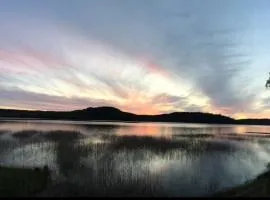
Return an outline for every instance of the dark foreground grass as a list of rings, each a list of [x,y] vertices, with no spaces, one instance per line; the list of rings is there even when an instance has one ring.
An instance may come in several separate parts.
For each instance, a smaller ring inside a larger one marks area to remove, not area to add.
[[[43,167],[45,168],[24,168],[6,167],[0,166],[0,197],[25,197],[34,195],[44,190],[49,182],[50,178],[50,173],[48,169],[49,168]]]
[[[269,171],[263,173],[253,180],[250,181],[240,186],[223,191],[220,192],[214,195],[214,197],[270,197],[270,170],[267,170]]]

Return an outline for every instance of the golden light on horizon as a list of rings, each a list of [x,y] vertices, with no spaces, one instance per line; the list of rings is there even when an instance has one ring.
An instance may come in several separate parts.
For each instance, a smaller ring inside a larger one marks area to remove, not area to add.
[[[0,109],[4,109],[15,110],[26,110],[33,111],[37,109],[35,109],[27,108],[19,106],[20,107],[12,106],[0,106]]]

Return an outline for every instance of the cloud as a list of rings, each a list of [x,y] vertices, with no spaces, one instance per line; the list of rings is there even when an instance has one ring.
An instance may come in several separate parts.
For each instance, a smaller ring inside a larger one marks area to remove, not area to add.
[[[237,17],[238,13],[229,9],[232,2],[222,3],[222,7],[212,1],[213,5],[218,11],[213,14],[207,13],[208,9],[204,10],[202,9],[198,10],[198,5],[203,6],[197,2],[190,3],[187,1],[173,1],[167,2],[159,1],[154,4],[151,0],[148,4],[143,5],[138,3],[134,4],[129,1],[114,7],[102,3],[98,4],[95,14],[106,12],[108,18],[104,19],[93,25],[93,35],[98,38],[118,47],[128,54],[137,56],[146,55],[160,65],[165,68],[168,73],[174,74],[177,78],[186,80],[188,84],[192,85],[194,90],[201,92],[210,99],[210,103],[213,108],[228,108],[234,111],[238,109],[248,109],[249,103],[253,101],[252,96],[256,95],[254,92],[250,94],[246,92],[245,80],[241,75],[249,65],[251,65],[249,54],[242,50],[244,48],[248,49],[245,45],[245,37],[240,37],[244,30],[248,28],[248,24],[240,26],[236,26],[232,23],[227,22],[225,17],[230,15]],[[179,17],[179,13],[185,13],[184,17]],[[109,24],[115,24],[111,27]]]
[[[25,91],[18,89],[14,88],[10,90],[4,89],[0,89],[1,95],[0,104],[4,107],[11,107],[20,108],[20,107],[28,109],[45,110],[57,111],[60,110],[66,110],[83,109],[92,105],[97,106],[105,106],[103,105],[111,106],[115,104],[115,102],[92,98],[93,99],[89,99],[74,97],[68,98],[66,97],[49,95]]]
[[[21,102],[27,107],[27,101],[34,103],[30,100],[35,98],[39,102],[43,99],[57,105],[61,97],[71,108],[86,104],[97,105],[103,102],[117,106],[127,111],[156,113],[171,111],[202,111],[219,112],[232,115],[239,112],[243,113],[254,112],[252,107],[257,104],[263,91],[257,92],[252,85],[254,81],[250,70],[254,65],[254,54],[252,30],[260,20],[260,15],[251,15],[254,7],[262,9],[264,5],[263,1],[255,5],[251,2],[237,1],[217,1],[209,0],[203,3],[198,0],[177,0],[165,1],[159,0],[139,1],[119,0],[112,2],[103,0],[78,2],[68,1],[53,1],[49,0],[43,3],[30,0],[19,6],[11,1],[0,4],[1,8],[11,12],[1,12],[0,21],[2,28],[0,35],[0,87],[9,91],[10,104],[15,105],[19,98],[13,98],[16,91],[26,99]],[[15,91],[10,91],[10,87],[16,87]],[[54,108],[49,104],[47,108]]]

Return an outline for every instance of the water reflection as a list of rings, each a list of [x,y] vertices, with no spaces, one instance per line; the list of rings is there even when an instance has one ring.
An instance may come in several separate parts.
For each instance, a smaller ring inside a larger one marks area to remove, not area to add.
[[[0,122],[0,163],[4,165],[27,166],[40,166],[47,165],[53,170],[54,180],[56,185],[45,191],[44,196],[102,196],[106,195],[129,196],[208,196],[221,189],[239,184],[255,176],[264,170],[266,165],[270,160],[269,138],[265,132],[269,131],[269,127],[249,126],[220,126],[200,125],[166,124],[126,124],[120,123],[92,124],[64,123],[22,122]],[[264,132],[262,135],[254,132]],[[247,134],[243,132],[252,132]]]
[[[263,133],[270,133],[270,126],[263,126],[223,125],[192,124],[163,123],[132,123],[110,122],[81,122],[65,121],[31,121],[15,120],[13,121],[0,121],[0,135],[1,135],[8,131],[12,132],[16,132],[25,130],[46,131],[56,131],[60,130],[65,131],[77,131],[83,134],[87,135],[98,134],[102,133],[107,134],[111,133],[121,135],[138,135],[161,136],[165,136],[181,134],[223,134],[225,133],[230,134]]]
[[[130,135],[143,136],[162,137],[170,137],[172,132],[172,127],[166,126],[162,126],[144,125],[138,125],[140,126],[122,127],[118,128],[116,132],[116,135],[122,136],[125,135]]]

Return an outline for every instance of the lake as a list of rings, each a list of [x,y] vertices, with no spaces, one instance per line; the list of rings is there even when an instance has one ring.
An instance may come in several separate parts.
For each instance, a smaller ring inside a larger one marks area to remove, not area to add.
[[[266,165],[270,162],[270,133],[270,126],[215,125],[199,124],[155,123],[134,123],[100,122],[45,121],[38,120],[0,120],[0,164],[7,166],[23,166],[28,167],[48,165],[53,173],[53,185],[44,192],[42,196],[152,196],[184,197],[205,196],[210,196],[219,190],[238,185],[255,177],[266,169]]]

